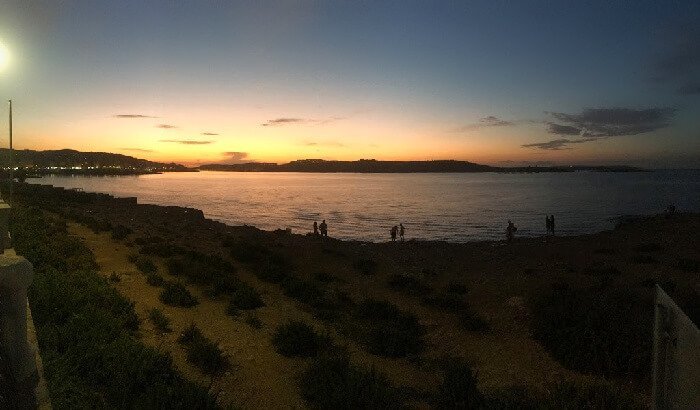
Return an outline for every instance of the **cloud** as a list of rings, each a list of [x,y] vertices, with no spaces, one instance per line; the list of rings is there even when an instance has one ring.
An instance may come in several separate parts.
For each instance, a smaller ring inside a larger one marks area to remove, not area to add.
[[[311,147],[318,146],[339,147],[345,147],[346,145],[338,141],[307,141],[302,144],[302,145]]]
[[[700,94],[700,83],[687,83],[677,89],[677,92],[682,95],[696,95]]]
[[[158,118],[158,117],[140,114],[118,114],[113,116],[116,118],[127,119],[132,119],[151,118]]]
[[[156,125],[157,128],[166,129],[173,129],[178,128],[177,126],[168,124],[160,124]]]
[[[133,148],[120,148],[121,150],[128,151],[140,152],[147,153],[154,152],[154,151],[149,149]]]
[[[260,125],[263,126],[277,126],[293,124],[306,122],[310,121],[308,119],[298,118],[279,118],[275,119],[269,120],[268,121]]]
[[[680,95],[691,95],[700,94],[697,87],[700,82],[700,28],[695,21],[685,25],[680,24],[674,27],[673,32],[664,36],[662,43],[665,50],[658,54],[651,66],[652,80],[656,82],[675,84]]]
[[[260,126],[276,126],[291,125],[303,123],[312,123],[318,125],[325,125],[330,123],[347,119],[347,117],[336,116],[323,119],[301,118],[284,117],[273,119],[267,121]]]
[[[457,131],[467,131],[481,128],[494,127],[511,126],[515,125],[515,122],[511,121],[504,120],[495,116],[492,115],[481,118],[477,123],[468,124],[458,128]]]
[[[525,144],[521,147],[528,148],[535,148],[545,150],[560,150],[571,149],[570,144],[577,144],[594,141],[598,140],[600,138],[585,138],[576,140],[564,139],[558,139],[540,143],[535,143]]]
[[[220,135],[218,133],[208,132],[202,132],[201,135],[210,136],[216,136]]]
[[[171,143],[176,143],[186,145],[204,145],[214,143],[215,141],[190,140],[189,140],[160,140],[160,142]]]
[[[548,129],[550,133],[561,135],[574,135],[574,130],[578,129],[582,137],[596,138],[642,134],[667,127],[675,113],[675,109],[669,108],[632,109],[626,108],[586,108],[579,114],[570,114],[558,112],[549,112],[547,113],[560,123],[548,122]]]
[[[581,129],[573,126],[568,125],[564,125],[548,122],[547,125],[548,132],[553,134],[564,135],[578,135],[581,133]]]
[[[250,162],[250,159],[248,159],[249,153],[245,152],[239,152],[232,151],[228,152],[223,152],[223,155],[228,157],[226,161],[223,162],[231,163],[235,163]]]

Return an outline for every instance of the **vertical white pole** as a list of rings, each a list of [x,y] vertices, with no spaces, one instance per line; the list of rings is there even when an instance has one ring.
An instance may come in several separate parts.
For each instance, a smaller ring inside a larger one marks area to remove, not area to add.
[[[10,171],[9,172],[10,181],[9,192],[7,203],[10,204],[12,199],[13,189],[13,176],[14,172],[13,167],[14,169],[13,154],[13,135],[12,112],[12,99],[8,100],[9,104],[9,156]]]

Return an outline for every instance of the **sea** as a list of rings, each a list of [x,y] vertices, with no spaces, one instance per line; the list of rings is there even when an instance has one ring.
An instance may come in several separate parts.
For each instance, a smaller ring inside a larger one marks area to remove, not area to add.
[[[619,173],[605,172],[531,173],[442,173],[376,174],[332,173],[249,173],[209,171],[132,176],[48,176],[41,178],[29,178],[27,182],[110,194],[119,197],[137,197],[138,203],[190,207],[202,210],[206,217],[232,225],[250,225],[266,230],[291,229],[292,233],[304,234],[312,231],[313,222],[326,220],[330,236],[339,239],[378,242],[389,240],[391,226],[404,224],[407,239],[459,242],[503,239],[509,219],[518,228],[516,236],[529,237],[545,235],[545,215],[554,215],[556,234],[563,235],[593,233],[613,228],[619,218],[662,213],[673,203],[678,211],[700,212],[700,170],[665,170],[659,171]]]

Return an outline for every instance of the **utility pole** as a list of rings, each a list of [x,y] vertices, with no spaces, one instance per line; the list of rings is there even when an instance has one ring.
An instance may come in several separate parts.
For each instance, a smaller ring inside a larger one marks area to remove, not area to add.
[[[13,186],[13,176],[14,172],[13,167],[14,167],[13,156],[13,135],[12,112],[12,99],[8,100],[9,106],[9,163],[10,167],[9,174],[9,195],[7,201],[8,205],[12,200]]]

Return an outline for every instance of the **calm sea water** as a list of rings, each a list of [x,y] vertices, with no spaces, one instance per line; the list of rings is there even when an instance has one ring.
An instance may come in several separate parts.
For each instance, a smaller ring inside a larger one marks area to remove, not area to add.
[[[463,174],[321,174],[299,173],[229,173],[223,172],[169,173],[158,175],[107,177],[76,177],[54,176],[27,180],[30,182],[107,193],[117,196],[136,196],[139,203],[186,206],[201,209],[207,217],[233,225],[253,225],[262,229],[291,228],[294,233],[311,232],[313,221],[327,220],[330,237],[375,241],[387,241],[391,226],[404,223],[407,238],[455,241],[459,242],[503,238],[508,219],[516,224],[519,236],[535,236],[545,234],[545,214],[554,214],[557,232],[564,235],[595,232],[611,228],[616,216],[661,213],[672,203],[680,210],[700,211],[700,171],[657,171],[641,173],[588,173],[505,174],[489,173]]]

